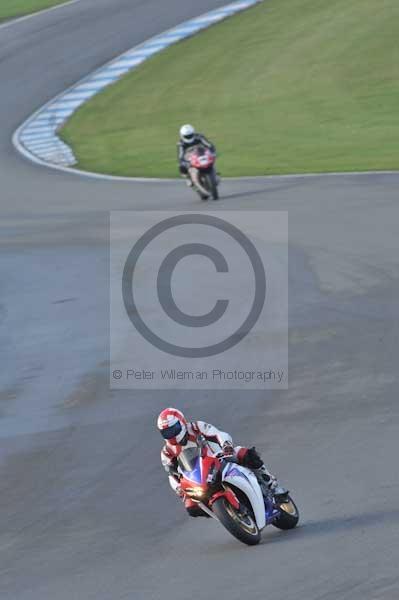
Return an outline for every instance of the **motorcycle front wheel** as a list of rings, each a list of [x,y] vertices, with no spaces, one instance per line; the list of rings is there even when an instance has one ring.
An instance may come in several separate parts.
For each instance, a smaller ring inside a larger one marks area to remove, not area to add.
[[[206,177],[207,181],[207,186],[212,196],[213,200],[217,200],[219,199],[219,195],[217,183],[217,177],[214,169],[212,169]]]
[[[215,514],[224,527],[238,540],[248,545],[255,545],[259,543],[261,535],[254,518],[250,511],[240,512],[235,509],[224,497],[220,497],[212,504],[212,509]]]

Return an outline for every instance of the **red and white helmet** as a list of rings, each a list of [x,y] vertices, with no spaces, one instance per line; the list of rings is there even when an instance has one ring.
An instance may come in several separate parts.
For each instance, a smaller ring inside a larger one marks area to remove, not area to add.
[[[157,426],[163,438],[168,441],[169,444],[176,445],[183,445],[186,443],[188,434],[187,427],[187,422],[182,412],[174,408],[166,408],[158,415]]]

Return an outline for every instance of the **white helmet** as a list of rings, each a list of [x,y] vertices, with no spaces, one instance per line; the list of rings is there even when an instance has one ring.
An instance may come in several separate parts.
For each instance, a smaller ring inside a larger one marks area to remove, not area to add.
[[[194,137],[196,133],[195,129],[192,125],[188,124],[186,124],[181,127],[180,132],[180,137],[183,142],[187,143],[191,143],[194,139]]]

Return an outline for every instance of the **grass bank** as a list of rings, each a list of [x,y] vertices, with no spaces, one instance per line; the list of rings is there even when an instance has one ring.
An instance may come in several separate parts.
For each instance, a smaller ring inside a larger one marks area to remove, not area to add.
[[[72,146],[82,169],[119,175],[176,177],[175,145],[179,125],[189,121],[214,140],[220,152],[219,169],[228,176],[337,171],[399,169],[399,4],[398,0],[269,0],[159,54],[79,109],[62,131],[62,138]]]

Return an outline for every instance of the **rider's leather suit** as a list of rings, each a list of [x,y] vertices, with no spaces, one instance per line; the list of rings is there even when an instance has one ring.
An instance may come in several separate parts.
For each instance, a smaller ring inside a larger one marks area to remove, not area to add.
[[[213,152],[216,152],[216,149],[213,143],[208,140],[203,134],[197,133],[194,137],[192,142],[188,143],[181,140],[177,143],[178,154],[179,170],[182,175],[187,175],[188,171],[189,163],[186,159],[185,156],[188,149],[196,145],[200,144],[208,148]]]
[[[173,490],[183,498],[184,504],[190,516],[208,516],[199,508],[197,503],[181,494],[179,482],[179,476],[177,468],[177,458],[185,447],[181,445],[172,445],[166,441],[161,453],[161,462],[168,474],[169,478],[169,482]],[[217,443],[220,447],[222,451],[227,448],[231,451],[233,444],[231,436],[228,433],[221,431],[212,425],[201,421],[195,421],[187,423],[188,438],[186,442],[198,443],[198,437],[202,436],[208,441]],[[234,456],[238,463],[261,474],[262,478],[269,486],[277,480],[267,471],[262,460],[254,448],[250,448],[239,446],[234,447]]]

